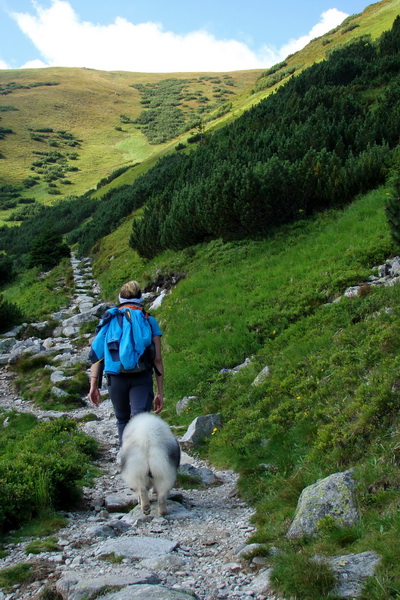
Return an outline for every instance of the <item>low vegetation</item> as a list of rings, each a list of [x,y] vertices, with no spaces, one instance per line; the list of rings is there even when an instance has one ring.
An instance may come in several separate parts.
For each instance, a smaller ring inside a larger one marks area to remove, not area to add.
[[[0,480],[2,492],[2,501],[0,507],[0,527],[3,532],[21,525],[30,519],[49,509],[64,510],[74,505],[78,498],[84,481],[88,481],[91,468],[91,462],[97,450],[97,442],[82,433],[74,420],[63,417],[51,422],[38,423],[35,417],[29,414],[21,414],[11,412],[1,415],[6,424],[0,431],[1,440],[0,449]]]
[[[332,572],[312,560],[315,555],[334,556],[373,549],[383,557],[376,576],[367,583],[361,600],[398,600],[400,591],[399,534],[399,450],[400,286],[370,287],[368,277],[388,258],[399,253],[399,192],[398,111],[400,20],[376,42],[385,24],[375,14],[397,15],[395,3],[388,1],[370,7],[291,57],[261,75],[252,73],[252,95],[229,95],[229,87],[243,89],[241,77],[206,76],[187,81],[147,76],[128,91],[141,99],[140,111],[122,91],[130,74],[114,74],[113,87],[119,80],[118,104],[107,116],[110,144],[103,139],[105,176],[95,191],[46,208],[33,203],[22,206],[22,197],[43,185],[31,176],[5,190],[4,202],[12,201],[21,226],[1,230],[2,271],[12,273],[3,283],[0,311],[11,315],[16,305],[27,320],[42,319],[68,301],[72,277],[66,259],[48,273],[26,268],[43,231],[51,226],[59,242],[62,236],[82,254],[91,253],[105,300],[114,300],[120,284],[134,276],[145,286],[155,281],[157,273],[185,273],[156,314],[162,328],[166,381],[166,419],[184,429],[198,415],[219,412],[223,423],[205,442],[199,453],[217,465],[238,470],[240,495],[255,507],[253,541],[260,543],[273,568],[272,581],[279,594],[304,600],[323,600],[332,588]],[[76,500],[97,446],[79,431],[79,424],[66,418],[45,425],[13,413],[3,415],[8,425],[0,429],[0,485],[5,494],[0,509],[3,531]],[[322,520],[317,535],[290,541],[286,536],[301,490],[323,476],[353,467],[361,520],[353,527],[338,528],[329,518]],[[22,359],[17,365],[19,391],[46,409],[76,406],[87,389],[87,378],[79,365],[66,372],[67,405],[51,398],[51,383],[44,359]],[[148,148],[181,132],[191,117],[197,118],[184,143],[171,142],[170,152],[147,171]],[[140,153],[135,142],[123,142],[129,169],[110,163],[110,146],[140,125],[144,134]],[[267,96],[289,78],[288,84],[213,136],[204,124],[216,116],[226,123],[237,112]],[[193,394],[199,400],[177,417],[175,402]],[[80,169],[88,167],[87,139],[79,150]],[[45,168],[63,149],[37,155]],[[271,373],[261,385],[252,385],[257,375],[267,364]],[[346,287],[363,283],[356,298],[342,297]],[[45,139],[53,134],[37,125],[30,133]],[[17,110],[3,110],[2,118],[20,117],[20,104]],[[53,546],[51,529],[37,547]],[[251,362],[237,373],[231,371],[248,357]],[[13,145],[15,136],[9,130],[5,144]]]
[[[276,589],[288,598],[296,588],[299,599],[323,600],[332,580],[329,571],[322,565],[317,578],[312,557],[316,554],[331,556],[374,549],[384,557],[376,579],[372,581],[362,598],[380,600],[395,598],[400,582],[397,554],[398,524],[399,414],[398,375],[400,363],[399,313],[400,287],[363,288],[359,298],[337,300],[347,287],[367,281],[375,266],[399,251],[390,235],[384,207],[391,189],[389,185],[361,197],[345,209],[333,210],[276,230],[268,240],[214,241],[177,252],[168,251],[146,262],[121,243],[123,228],[101,241],[95,261],[103,288],[116,290],[130,271],[146,285],[153,273],[177,270],[187,273],[155,315],[162,326],[167,398],[164,415],[171,423],[187,426],[197,415],[220,412],[224,426],[208,439],[200,452],[215,464],[236,469],[241,474],[240,489],[244,498],[256,507],[254,541],[263,544],[267,556],[272,545],[282,551],[277,559],[270,557]],[[315,538],[292,541],[285,538],[302,488],[329,474],[354,466],[361,519],[356,527],[340,529],[327,522]],[[196,395],[200,400],[177,418],[174,404],[184,396]],[[251,384],[265,364],[270,367],[270,377],[259,387]],[[251,364],[236,374],[228,371],[250,356]],[[106,258],[116,254],[111,264]]]

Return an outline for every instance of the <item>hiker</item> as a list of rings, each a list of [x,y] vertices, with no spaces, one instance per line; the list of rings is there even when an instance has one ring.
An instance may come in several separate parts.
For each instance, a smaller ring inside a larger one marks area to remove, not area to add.
[[[131,417],[142,412],[150,412],[153,406],[155,414],[161,413],[163,405],[163,364],[161,352],[161,331],[155,318],[147,314],[143,309],[143,299],[140,287],[137,281],[129,281],[122,286],[119,295],[119,306],[107,310],[96,330],[96,336],[92,343],[90,357],[92,362],[89,398],[94,405],[98,406],[100,402],[99,384],[104,370],[107,377],[109,395],[112,402],[116,418],[120,445],[122,444],[122,434]],[[153,393],[153,368],[156,376],[157,394]]]

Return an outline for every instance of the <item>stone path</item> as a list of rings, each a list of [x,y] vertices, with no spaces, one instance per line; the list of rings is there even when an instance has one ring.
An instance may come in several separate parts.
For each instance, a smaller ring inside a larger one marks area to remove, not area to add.
[[[147,518],[140,513],[135,494],[127,488],[119,474],[116,463],[117,437],[112,407],[106,398],[98,409],[89,404],[83,408],[67,412],[69,415],[78,417],[95,412],[99,420],[82,424],[82,430],[100,440],[102,451],[97,463],[102,473],[91,488],[84,488],[84,499],[81,509],[68,514],[68,525],[57,533],[59,551],[28,556],[24,550],[31,539],[6,546],[7,556],[0,560],[0,568],[33,561],[42,565],[42,575],[37,581],[17,588],[10,593],[0,592],[0,600],[31,600],[44,598],[49,589],[56,590],[63,600],[89,600],[97,596],[107,600],[122,600],[134,598],[145,600],[183,600],[196,597],[202,600],[239,599],[271,600],[276,597],[269,591],[269,573],[265,559],[260,556],[248,561],[242,556],[249,537],[254,529],[250,522],[253,512],[236,494],[237,475],[230,471],[218,471],[183,452],[183,463],[189,463],[195,468],[209,469],[208,474],[219,484],[191,490],[172,489],[168,503],[169,513],[164,519],[155,515],[155,505]],[[33,411],[40,419],[56,418],[59,413],[34,409],[32,404],[18,397],[13,385],[13,373],[7,365],[0,368],[0,410]],[[85,274],[80,273],[78,261],[73,262],[75,280],[80,284],[73,304],[83,315],[94,306],[93,291],[88,260],[84,264]]]

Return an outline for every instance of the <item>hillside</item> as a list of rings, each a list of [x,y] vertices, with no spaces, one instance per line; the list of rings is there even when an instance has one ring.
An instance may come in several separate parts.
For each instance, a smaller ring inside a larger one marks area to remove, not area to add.
[[[386,280],[379,276],[391,270],[388,261],[400,252],[391,237],[385,211],[387,197],[399,198],[388,179],[399,172],[400,18],[377,44],[363,38],[322,60],[327,48],[343,44],[362,33],[375,37],[391,28],[400,3],[386,0],[372,6],[266,74],[248,73],[229,114],[159,146],[143,142],[141,158],[132,158],[138,135],[133,123],[122,123],[152,102],[151,88],[129,88],[131,74],[100,74],[94,71],[65,70],[73,76],[107,78],[108,117],[98,132],[88,106],[85,118],[93,120],[93,139],[100,140],[105,128],[113,143],[129,131],[131,147],[105,149],[111,170],[124,165],[114,161],[115,152],[133,151],[129,160],[142,162],[110,182],[103,182],[93,197],[83,196],[43,209],[18,228],[3,228],[0,266],[15,265],[15,279],[3,287],[0,297],[11,303],[7,319],[36,321],[66,305],[74,292],[67,260],[46,274],[40,267],[27,268],[34,240],[50,229],[91,256],[103,299],[115,302],[119,286],[128,279],[138,279],[144,289],[160,277],[180,279],[154,314],[161,325],[166,378],[164,419],[184,430],[196,416],[220,412],[223,426],[208,438],[198,453],[216,466],[232,468],[240,474],[239,495],[255,508],[253,541],[259,543],[278,595],[299,600],[325,600],[333,583],[328,569],[317,569],[313,556],[331,557],[373,551],[382,558],[375,576],[368,581],[360,600],[399,600],[400,576],[399,534],[400,472],[400,366],[399,273]],[[288,540],[287,534],[301,490],[322,478],[352,468],[359,519],[354,525],[339,526],[332,517],[322,518],[315,535]],[[67,164],[84,165],[85,146],[82,123],[74,132],[60,122],[44,125],[53,131],[29,131],[28,119],[24,124],[30,157],[31,133],[45,139],[34,144],[58,143],[60,152],[77,152],[79,157],[68,159]],[[28,360],[19,364],[19,384],[28,398],[49,402],[44,364]],[[268,85],[302,55],[314,64],[269,98],[263,98],[292,75]],[[3,105],[12,106],[14,94],[61,95],[62,84],[20,89],[1,98]],[[202,144],[175,152],[176,144],[199,132]],[[0,125],[6,130],[12,116],[22,118],[22,110],[3,110]],[[149,227],[139,252],[134,247],[141,222]],[[194,397],[184,413],[176,415],[176,403],[186,396]],[[76,344],[88,344],[83,335],[94,330],[92,322],[76,335]],[[83,379],[87,364],[74,365],[73,377]],[[3,148],[16,141],[19,135],[4,132]],[[115,99],[113,76],[127,90]],[[252,385],[265,366],[269,374],[260,385]],[[137,112],[129,112],[130,94],[137,95]],[[98,155],[96,173],[103,179],[102,158]],[[80,178],[84,189],[83,168],[67,176]],[[34,129],[45,128],[37,115]],[[90,86],[83,95],[89,103]],[[156,76],[146,83],[159,84]],[[35,185],[23,193],[34,193]]]
[[[24,205],[24,198],[32,198],[47,204],[72,195],[76,196],[96,187],[99,181],[124,170],[129,170],[100,189],[97,197],[112,187],[132,182],[138,175],[144,172],[163,154],[174,149],[178,142],[185,142],[199,127],[210,131],[236,118],[249,108],[273,92],[292,76],[326,57],[327,53],[357,37],[370,35],[373,40],[390,27],[398,11],[398,0],[385,0],[367,7],[361,14],[349,17],[340,27],[313,41],[304,49],[287,58],[283,63],[265,71],[250,71],[226,73],[193,73],[147,74],[97,71],[88,69],[51,68],[47,69],[0,71],[0,184],[22,185],[17,194],[6,195],[0,209],[0,222],[8,218],[17,205]],[[7,223],[16,225],[17,219]]]
[[[86,69],[48,68],[30,70],[0,71],[0,125],[3,131],[1,143],[0,182],[18,186],[29,177],[38,177],[38,183],[31,187],[27,185],[23,195],[35,197],[46,204],[70,194],[79,195],[96,186],[97,182],[118,168],[139,163],[153,156],[158,156],[172,145],[168,137],[177,138],[177,133],[217,106],[226,102],[253,84],[259,73],[251,71],[226,74],[144,74],[120,72],[105,72]],[[166,104],[162,117],[170,125],[179,105],[182,117],[176,125],[176,130],[162,130],[162,123],[158,123],[158,132],[168,139],[159,144],[154,136],[149,138],[134,122],[151,103],[148,98],[156,89],[158,101],[163,97]],[[48,161],[36,167],[34,163],[47,157]],[[58,178],[55,170],[61,166],[63,171]],[[54,180],[50,171],[49,167],[53,168]],[[53,182],[57,187],[48,187]]]

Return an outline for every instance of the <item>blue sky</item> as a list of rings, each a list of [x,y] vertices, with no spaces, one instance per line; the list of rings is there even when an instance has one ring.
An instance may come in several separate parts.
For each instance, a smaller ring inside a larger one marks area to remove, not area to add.
[[[296,0],[203,0],[196,2],[185,0],[114,0],[108,3],[97,0],[0,0],[0,69],[11,68],[53,66],[75,66],[109,70],[122,70],[142,72],[226,71],[269,67],[304,46],[309,41],[338,25],[347,15],[362,12],[370,2],[359,0],[310,0],[301,3]]]

